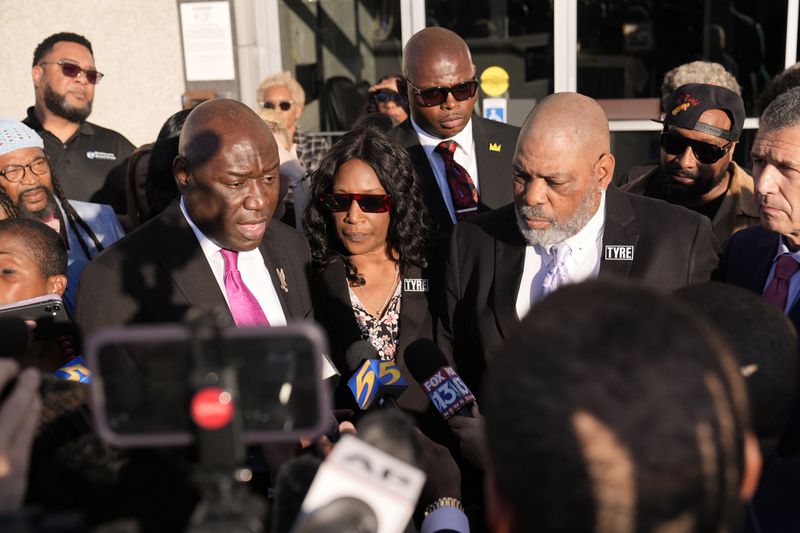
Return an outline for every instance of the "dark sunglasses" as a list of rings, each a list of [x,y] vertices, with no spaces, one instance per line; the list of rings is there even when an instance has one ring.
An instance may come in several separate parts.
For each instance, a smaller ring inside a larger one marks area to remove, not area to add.
[[[467,81],[458,83],[448,87],[440,87],[440,86],[421,89],[408,80],[406,81],[413,89],[417,104],[424,107],[429,107],[441,105],[447,100],[448,94],[452,94],[456,101],[464,101],[473,98],[477,91],[478,85],[478,81],[474,79]]]
[[[265,109],[276,109],[277,106],[283,111],[289,111],[294,103],[290,101],[282,101],[276,104],[276,103],[266,101],[262,104]]]
[[[80,65],[63,60],[56,62],[40,62],[39,65],[56,64],[60,66],[63,75],[72,78],[76,78],[82,73],[83,73],[88,83],[95,85],[100,82],[104,75],[96,70],[94,69],[83,69]]]
[[[385,194],[356,194],[334,193],[327,193],[320,196],[320,203],[332,212],[336,213],[348,211],[353,201],[357,202],[361,210],[366,213],[383,213],[391,211],[391,195]]]
[[[398,105],[403,105],[403,97],[398,93],[393,91],[387,90],[381,90],[373,94],[374,100],[378,103],[384,103],[393,102]]]
[[[721,147],[713,144],[695,140],[674,134],[665,132],[660,135],[660,147],[667,153],[671,155],[680,155],[684,153],[687,147],[691,147],[695,157],[700,163],[707,164],[712,164],[716,162],[728,153],[733,143],[733,141]]]

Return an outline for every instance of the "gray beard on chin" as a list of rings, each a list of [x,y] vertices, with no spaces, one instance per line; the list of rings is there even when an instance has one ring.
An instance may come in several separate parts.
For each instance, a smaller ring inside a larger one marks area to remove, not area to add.
[[[596,189],[589,189],[574,214],[562,224],[558,223],[554,218],[545,215],[541,206],[524,206],[515,208],[515,212],[517,225],[525,241],[530,245],[546,246],[563,242],[577,233],[584,227],[596,212],[595,201]],[[547,229],[531,229],[527,226],[526,217],[534,217],[547,220],[550,224]]]
[[[88,100],[83,107],[79,108],[67,104],[65,96],[55,93],[50,85],[46,84],[44,88],[44,103],[47,109],[54,114],[67,120],[73,123],[81,123],[90,115],[92,107],[92,102]]]

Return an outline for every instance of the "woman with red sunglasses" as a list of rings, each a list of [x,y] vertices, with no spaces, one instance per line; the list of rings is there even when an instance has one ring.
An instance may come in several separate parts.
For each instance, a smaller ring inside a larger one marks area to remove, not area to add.
[[[355,404],[346,382],[354,370],[345,357],[348,347],[358,340],[370,341],[382,360],[395,361],[409,386],[398,398],[398,406],[414,412],[424,412],[430,404],[406,370],[402,355],[406,346],[417,338],[432,338],[432,315],[437,287],[427,255],[428,218],[408,154],[380,129],[368,126],[351,131],[335,143],[312,176],[309,202],[305,212],[311,250],[316,266],[312,279],[315,317],[328,332],[332,359],[343,376],[337,395],[337,405],[353,409]]]

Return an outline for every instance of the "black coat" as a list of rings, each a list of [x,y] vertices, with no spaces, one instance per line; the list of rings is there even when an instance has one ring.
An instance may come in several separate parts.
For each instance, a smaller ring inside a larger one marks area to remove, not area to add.
[[[445,271],[442,305],[437,327],[437,342],[444,352],[454,357],[459,372],[473,391],[479,390],[486,364],[492,353],[499,348],[519,322],[516,313],[516,301],[523,270],[526,244],[516,225],[514,205],[511,204],[457,225],[452,235],[450,254]],[[707,218],[683,208],[665,202],[623,192],[611,186],[606,193],[606,215],[603,237],[604,251],[606,245],[626,245],[634,247],[633,260],[608,260],[602,257],[599,272],[600,279],[624,279],[637,280],[654,289],[668,293],[688,284],[707,281],[718,264],[719,246]]]
[[[103,252],[86,267],[80,280],[75,321],[85,336],[105,326],[140,323],[179,322],[190,307],[220,307],[229,313],[224,297],[196,237],[180,209],[176,200],[162,213]],[[292,228],[272,220],[259,247],[287,319],[313,319],[309,286],[310,252],[304,237]],[[282,291],[277,269],[282,269],[288,292]]]

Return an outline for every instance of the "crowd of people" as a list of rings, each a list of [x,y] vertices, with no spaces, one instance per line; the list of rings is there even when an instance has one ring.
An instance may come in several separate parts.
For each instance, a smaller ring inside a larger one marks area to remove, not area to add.
[[[578,93],[555,93],[538,102],[519,128],[478,117],[476,69],[466,42],[454,32],[434,26],[412,35],[402,52],[402,73],[384,76],[370,90],[370,104],[353,129],[332,142],[298,129],[306,93],[288,71],[268,77],[257,87],[258,111],[232,99],[212,99],[169,117],[151,144],[136,148],[118,133],[87,121],[100,79],[89,40],[69,32],[45,38],[34,52],[32,74],[36,97],[24,120],[0,118],[0,330],[7,310],[45,296],[62,300],[72,328],[49,337],[35,320],[24,322],[32,341],[16,352],[0,348],[0,530],[13,524],[21,531],[177,531],[190,527],[201,492],[192,474],[193,450],[122,450],[99,438],[86,389],[93,370],[81,359],[88,341],[108,327],[183,322],[192,310],[214,310],[229,327],[265,328],[312,320],[325,332],[331,368],[332,430],[280,449],[249,449],[243,464],[262,466],[248,490],[270,502],[253,531],[377,531],[380,520],[367,519],[358,500],[313,513],[300,505],[340,434],[351,433],[428,476],[405,531],[783,532],[800,530],[800,411],[797,403],[800,357],[800,81],[792,68],[777,77],[759,101],[762,110],[749,170],[733,162],[746,120],[740,85],[721,65],[701,61],[678,66],[665,76],[658,159],[627,170],[618,187],[608,120],[599,102]],[[408,384],[365,417],[350,379],[361,368],[351,352],[361,342]],[[416,366],[440,359],[466,400],[445,415]]]

